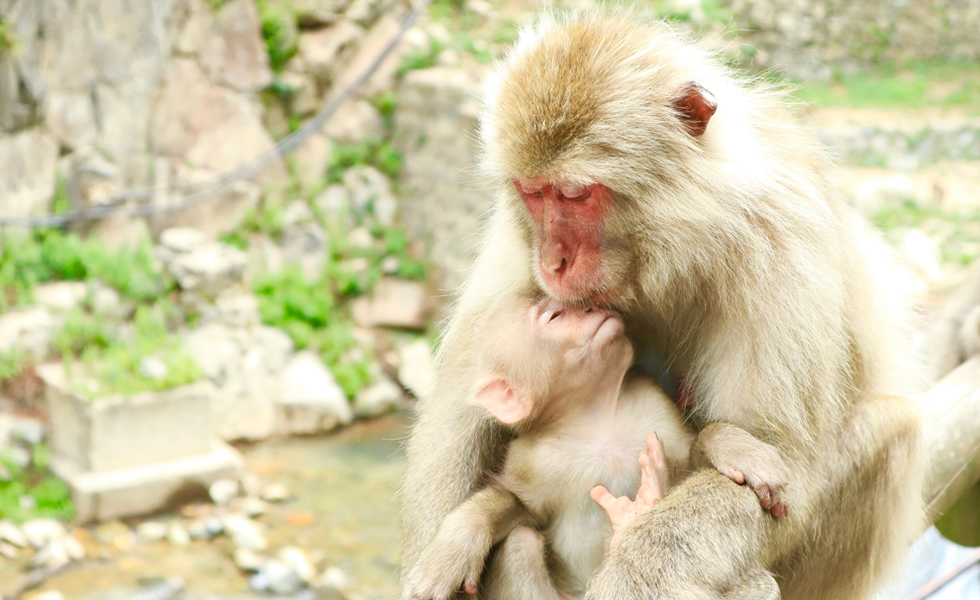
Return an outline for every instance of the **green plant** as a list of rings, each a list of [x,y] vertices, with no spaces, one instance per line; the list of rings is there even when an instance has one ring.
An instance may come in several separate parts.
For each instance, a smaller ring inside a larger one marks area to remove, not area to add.
[[[31,448],[31,460],[27,466],[22,466],[12,457],[9,449],[0,448],[0,464],[11,475],[7,481],[0,480],[0,514],[17,522],[21,522],[35,518],[44,517],[62,520],[70,520],[75,514],[68,489],[60,480],[51,473],[48,466],[49,450],[43,445],[36,445]],[[21,500],[25,496],[33,497],[33,502],[24,504]]]
[[[873,216],[873,222],[882,230],[889,241],[898,244],[908,228],[920,229],[936,241],[941,249],[943,262],[967,265],[980,257],[980,209],[971,209],[956,211],[945,211],[929,206],[922,206],[911,199],[901,204],[886,206]]]
[[[280,72],[291,57],[296,54],[298,41],[296,17],[287,6],[265,0],[259,0],[258,5],[261,23],[261,28],[271,65],[275,72]]]
[[[18,51],[20,47],[20,38],[13,24],[0,17],[0,53],[14,53]]]
[[[371,165],[392,179],[397,179],[401,169],[403,156],[401,152],[395,149],[390,142],[375,140],[368,140],[363,142],[348,144],[338,144],[334,146],[328,171],[328,183],[337,183],[342,181],[343,173],[349,168],[360,165]]]
[[[4,351],[0,351],[0,382],[15,377],[20,374],[30,361],[24,353],[15,348]]]

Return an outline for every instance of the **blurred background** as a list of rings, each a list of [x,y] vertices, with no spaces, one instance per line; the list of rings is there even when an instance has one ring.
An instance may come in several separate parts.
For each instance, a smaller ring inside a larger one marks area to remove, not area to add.
[[[403,460],[400,448],[416,397],[429,390],[440,322],[469,263],[489,195],[474,172],[481,78],[542,5],[508,0],[439,0],[415,14],[407,0],[0,0],[0,594],[7,598],[241,599],[263,597],[379,599],[397,597],[398,529],[395,497]],[[711,45],[733,66],[794,84],[800,112],[835,155],[834,177],[843,196],[874,223],[916,276],[925,297],[923,338],[933,335],[943,350],[930,358],[937,378],[966,362],[979,389],[980,310],[980,230],[980,3],[976,0],[679,0],[635,4]],[[938,525],[915,548],[906,580],[882,598],[921,598],[932,581],[949,580],[931,598],[980,598],[980,488],[973,487]]]

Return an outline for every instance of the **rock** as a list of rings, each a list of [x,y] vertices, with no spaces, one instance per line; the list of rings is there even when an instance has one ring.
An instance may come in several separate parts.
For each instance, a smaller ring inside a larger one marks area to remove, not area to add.
[[[214,503],[219,506],[228,506],[231,502],[239,493],[239,484],[236,480],[222,479],[213,483],[209,489],[209,495]]]
[[[258,299],[253,293],[232,291],[220,294],[215,303],[218,318],[224,323],[232,327],[243,328],[255,326],[261,322]]]
[[[10,559],[14,559],[18,558],[19,554],[17,547],[5,542],[0,541],[0,556]]]
[[[235,515],[228,515],[223,518],[223,530],[232,540],[236,547],[256,552],[264,552],[268,546],[268,542],[259,525],[259,524],[244,517]]]
[[[0,521],[0,540],[21,548],[26,547],[29,543],[27,536],[21,530],[16,524],[9,520],[5,519]]]
[[[287,434],[312,432],[331,429],[339,424],[347,424],[352,420],[353,415],[345,394],[318,355],[310,351],[303,351],[295,355],[286,366],[280,376],[278,401],[279,410],[279,431]]]
[[[33,446],[42,443],[44,436],[45,423],[37,417],[6,414],[0,414],[0,447],[10,446],[12,441],[16,440],[24,442],[27,446]]]
[[[139,368],[139,372],[142,377],[152,380],[162,380],[169,374],[169,368],[165,362],[160,358],[156,356],[147,356],[140,361]]]
[[[306,202],[300,200],[296,200],[286,204],[281,211],[281,219],[284,228],[289,228],[307,224],[314,220],[314,215],[310,207]]]
[[[247,497],[242,500],[239,509],[241,512],[250,518],[254,518],[265,514],[268,508],[266,503],[261,499],[254,497]]]
[[[290,568],[299,578],[304,584],[310,584],[313,580],[316,574],[315,570],[313,566],[302,550],[294,546],[285,546],[279,550],[277,554],[278,560]]]
[[[398,378],[404,387],[410,390],[418,398],[426,397],[431,393],[435,378],[435,368],[428,342],[424,339],[420,339],[399,349],[400,365],[398,369]]]
[[[332,144],[327,137],[319,133],[314,133],[303,142],[292,154],[295,176],[307,190],[315,189],[323,183],[328,175],[332,152]]]
[[[111,287],[107,286],[96,280],[89,281],[89,293],[91,297],[92,310],[95,315],[121,319],[126,317],[131,311],[132,306],[124,303],[118,291]]]
[[[386,131],[383,118],[378,110],[366,100],[359,100],[355,101],[348,101],[338,107],[337,111],[324,125],[323,132],[330,139],[342,143],[354,143],[369,140],[379,140],[385,137]]]
[[[205,245],[208,241],[207,236],[200,230],[188,227],[174,227],[162,231],[159,237],[159,245],[178,254],[184,254],[189,253]]]
[[[350,196],[346,187],[340,184],[334,184],[329,186],[320,194],[316,198],[315,203],[324,215],[335,215],[344,213],[350,210],[351,204]]]
[[[267,502],[276,503],[284,502],[291,497],[289,491],[283,484],[277,483],[272,483],[264,488],[261,493],[261,499]]]
[[[174,522],[170,524],[167,534],[167,539],[170,544],[177,547],[185,547],[189,545],[191,539],[187,529],[179,523]]]
[[[183,339],[183,347],[217,388],[221,388],[230,377],[237,375],[242,353],[241,348],[231,329],[227,325],[216,323],[210,323],[189,332]]]
[[[262,29],[256,4],[250,0],[225,0],[215,12],[215,26],[210,29],[198,54],[205,69],[212,80],[241,91],[257,92],[267,87],[272,81],[272,73],[267,50],[260,33]]]
[[[353,305],[353,314],[355,322],[361,327],[384,326],[420,330],[424,329],[430,310],[429,294],[420,283],[387,277],[379,281],[369,298],[358,298]]]
[[[154,521],[147,521],[137,526],[136,531],[137,538],[142,542],[146,543],[150,543],[162,540],[167,536],[168,528],[165,523]]]
[[[332,89],[344,89],[364,73],[367,69],[380,55],[382,51],[395,36],[400,27],[400,17],[390,12],[382,16],[366,35],[360,39],[356,54],[336,77]],[[397,72],[405,56],[413,51],[411,43],[403,41],[377,68],[363,85],[359,88],[358,93],[363,97],[372,97],[382,92],[395,88]]]
[[[209,298],[215,298],[223,291],[237,284],[242,285],[248,256],[237,248],[217,243],[209,243],[189,253],[179,255],[169,264],[168,268],[182,290],[198,292]]]
[[[223,530],[221,519],[217,517],[208,517],[208,518],[196,520],[189,524],[187,529],[190,539],[210,539],[221,533]]]
[[[28,450],[20,446],[12,446],[5,449],[5,458],[20,468],[25,469],[31,464],[31,455]],[[25,497],[29,499],[33,499],[30,495]]]
[[[326,232],[319,224],[310,223],[300,227],[295,227],[284,230],[282,237],[282,256],[285,263],[298,265],[305,279],[312,283],[322,280],[328,257],[328,240]]]
[[[265,563],[260,573],[265,577],[266,585],[265,589],[275,594],[284,595],[294,594],[302,588],[303,584],[298,574],[293,571],[291,567],[277,560],[270,560]]]
[[[397,274],[401,266],[401,262],[399,258],[394,256],[387,256],[381,261],[380,267],[383,274],[390,275]]]
[[[63,319],[55,316],[47,309],[43,307],[31,307],[17,311],[11,311],[0,315],[0,352],[8,352],[15,349],[24,353],[27,357],[39,360],[44,359],[50,352],[52,339],[60,329]]]
[[[852,201],[854,206],[865,215],[871,216],[878,213],[887,206],[901,207],[905,201],[915,199],[914,185],[911,179],[902,174],[863,182],[855,188]]]
[[[323,588],[329,590],[343,591],[351,587],[351,582],[349,577],[345,574],[343,570],[336,566],[331,566],[326,569],[317,580],[316,585],[319,588]]]
[[[233,559],[236,565],[240,570],[250,572],[259,572],[265,564],[266,560],[264,557],[255,552],[240,548],[236,548],[233,554]]]
[[[361,226],[350,231],[347,236],[347,244],[353,248],[369,248],[374,245],[375,241],[369,230]]]
[[[13,135],[0,136],[0,164],[4,165],[0,172],[0,215],[7,217],[20,217],[49,212],[51,200],[55,191],[55,173],[58,155],[58,145],[55,139],[41,128],[25,129]]]
[[[31,596],[32,600],[65,600],[64,594],[59,591],[55,590],[46,590]]]
[[[364,30],[350,20],[343,20],[332,26],[312,32],[303,32],[300,36],[298,44],[298,57],[308,73],[314,76],[323,89],[328,89],[335,75],[336,66],[342,63],[344,57],[350,53],[364,34]]]
[[[79,307],[88,294],[88,288],[85,282],[65,281],[37,285],[33,292],[35,303],[53,310],[67,312]]]
[[[65,537],[67,533],[63,525],[59,522],[53,519],[45,518],[40,518],[27,521],[21,525],[21,531],[31,546],[38,549],[46,545],[52,541],[59,541]]]
[[[344,172],[343,183],[348,191],[353,211],[359,214],[368,214],[369,204],[379,197],[391,195],[390,183],[387,177],[373,167],[365,165],[360,165],[348,169]]]
[[[286,71],[278,76],[279,83],[289,91],[286,100],[289,113],[294,116],[306,117],[318,112],[321,106],[320,100],[316,92],[315,82],[306,74],[290,71]]]
[[[69,556],[66,548],[58,541],[53,541],[48,543],[39,549],[32,559],[31,564],[32,568],[41,568],[56,569],[67,564],[72,560]]]
[[[367,417],[376,416],[388,411],[397,406],[403,395],[403,389],[386,376],[381,375],[375,383],[359,391],[355,397],[354,408],[355,415],[359,417]]]

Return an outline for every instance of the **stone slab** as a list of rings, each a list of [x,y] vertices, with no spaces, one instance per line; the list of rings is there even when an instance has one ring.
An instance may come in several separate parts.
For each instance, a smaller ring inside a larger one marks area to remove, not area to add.
[[[51,468],[69,487],[76,512],[75,520],[79,523],[132,516],[151,513],[179,503],[180,499],[205,495],[209,486],[218,479],[239,479],[244,472],[244,460],[239,452],[223,442],[214,440],[210,454],[116,471],[96,473],[83,471],[71,462],[56,458],[51,460]]]

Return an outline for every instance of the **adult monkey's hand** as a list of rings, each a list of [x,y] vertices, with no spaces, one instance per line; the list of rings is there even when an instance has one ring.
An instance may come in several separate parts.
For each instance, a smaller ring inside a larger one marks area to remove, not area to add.
[[[403,498],[404,570],[409,569],[443,517],[498,468],[510,436],[483,416],[471,400],[473,332],[497,302],[519,293],[539,291],[565,302],[601,303],[621,312],[638,353],[658,351],[687,391],[683,399],[698,423],[728,422],[773,447],[788,465],[793,510],[778,520],[762,510],[753,491],[713,472],[698,474],[633,525],[595,578],[589,597],[648,599],[653,585],[664,598],[718,597],[760,568],[773,572],[785,598],[863,599],[893,569],[921,524],[921,465],[915,415],[904,405],[877,413],[875,394],[908,393],[900,305],[878,283],[892,274],[882,247],[827,183],[825,158],[773,89],[743,86],[706,52],[678,38],[666,25],[601,14],[543,18],[526,32],[490,82],[481,127],[485,175],[501,185],[481,252],[453,315],[438,357],[437,392],[419,403],[419,418],[410,440]],[[669,574],[674,576],[693,595],[673,595]]]

